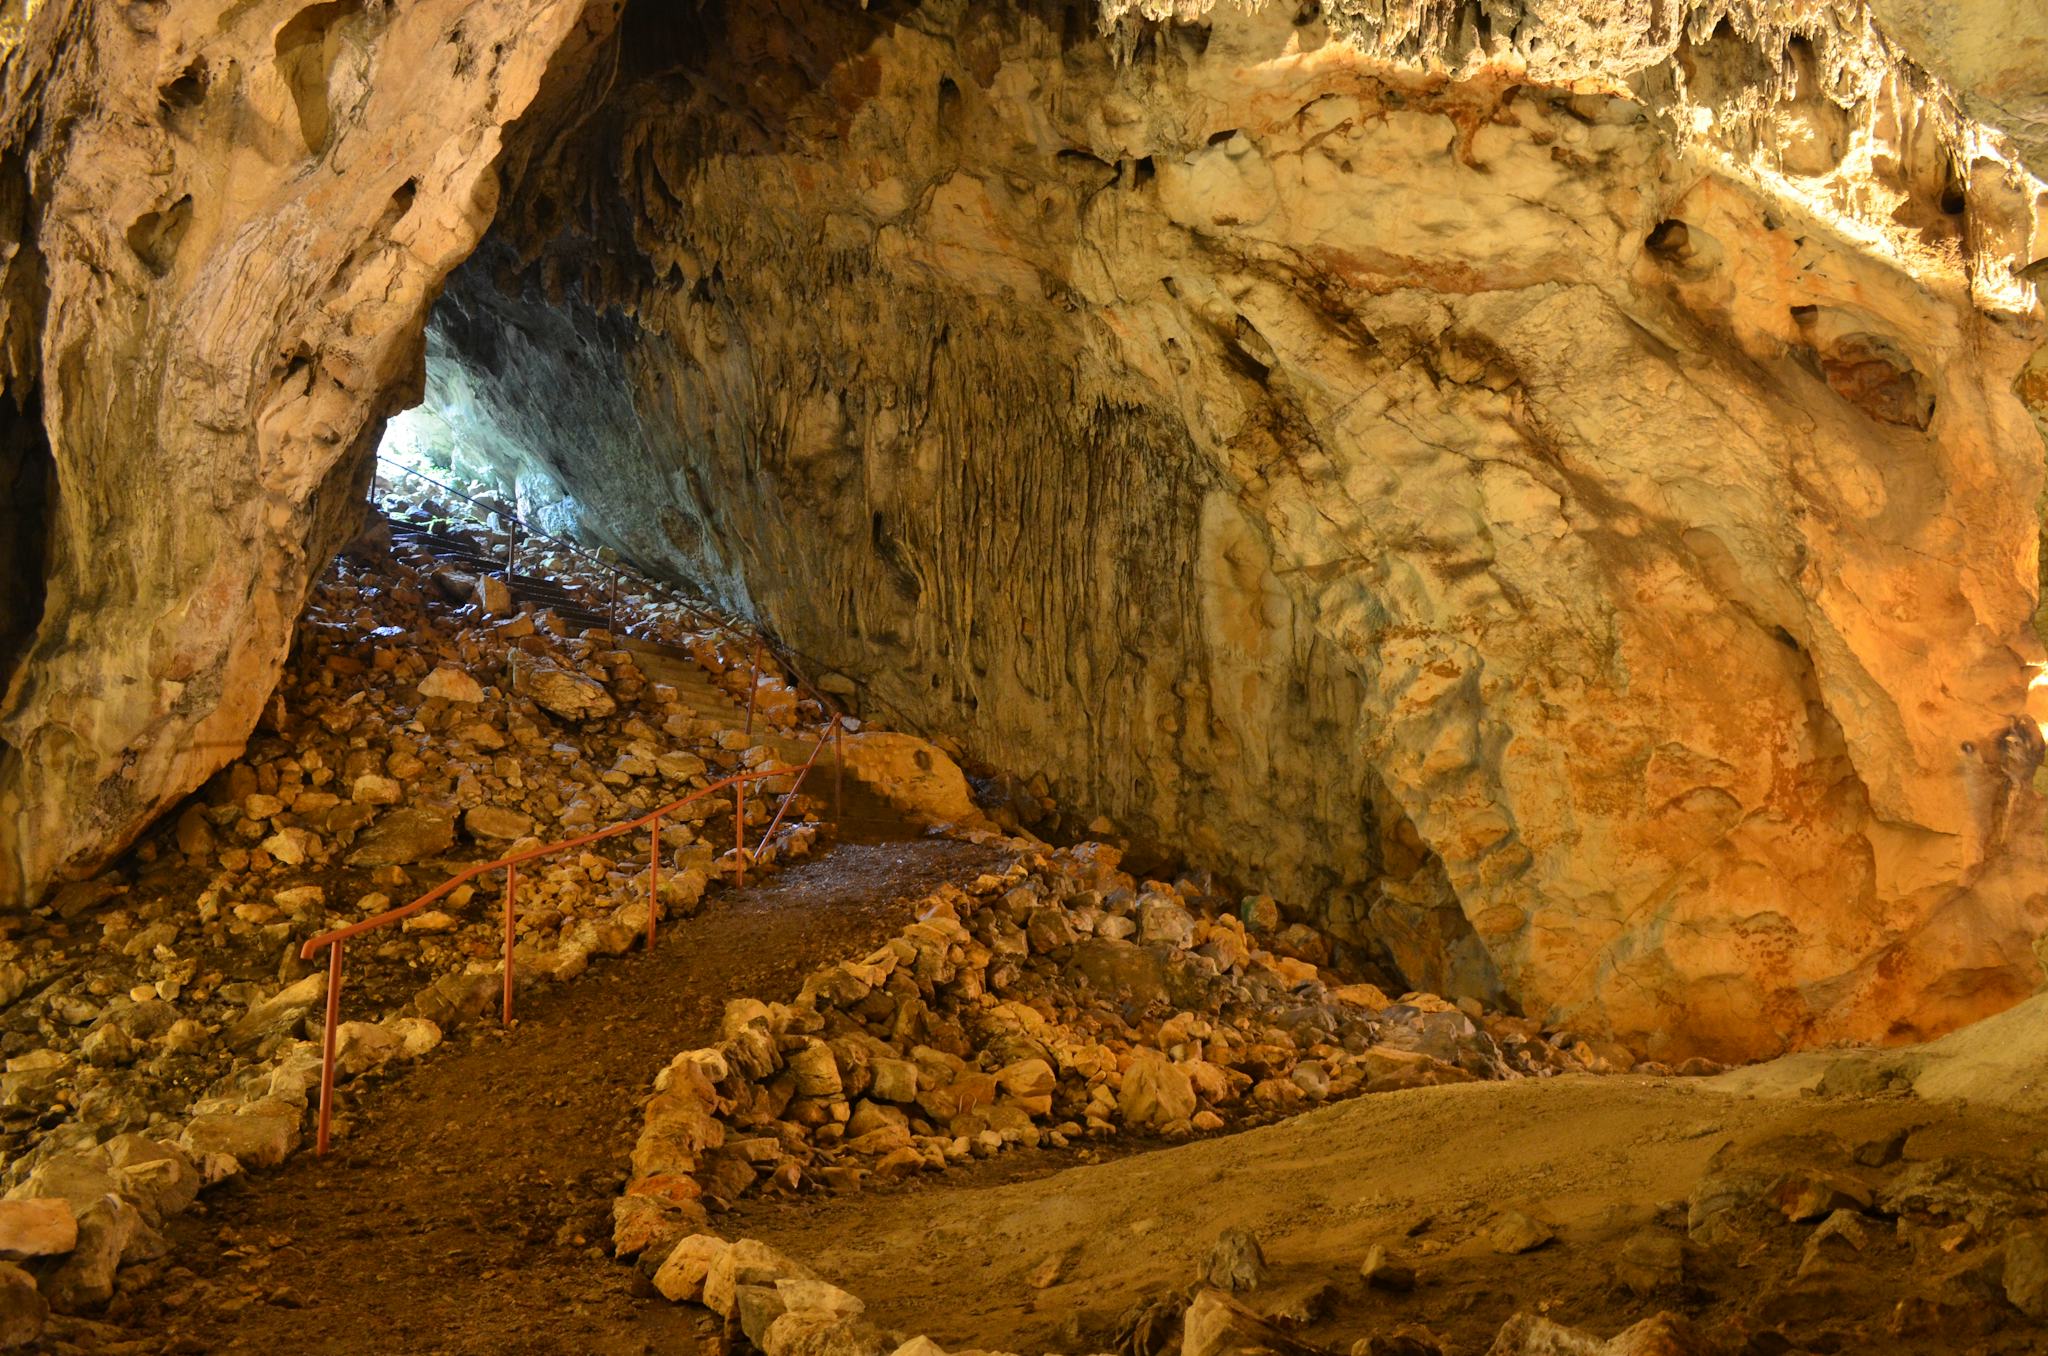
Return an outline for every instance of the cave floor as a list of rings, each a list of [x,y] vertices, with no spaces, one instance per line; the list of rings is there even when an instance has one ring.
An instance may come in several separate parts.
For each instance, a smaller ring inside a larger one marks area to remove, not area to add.
[[[1959,1068],[1947,1101],[1913,1096],[1875,1071],[1841,1095],[1811,1095],[1837,1056],[1824,1052],[1715,1079],[1576,1075],[1412,1088],[1355,1098],[1254,1128],[1180,1144],[1130,1136],[1085,1147],[1021,1150],[843,1194],[751,1195],[713,1224],[724,1238],[761,1238],[861,1298],[881,1328],[928,1335],[948,1349],[1180,1356],[1178,1312],[1221,1234],[1245,1229],[1260,1239],[1270,1274],[1238,1298],[1317,1352],[1524,1356],[1495,1339],[1514,1314],[1538,1314],[1604,1337],[1666,1310],[1691,1320],[1699,1345],[1625,1348],[1637,1356],[2048,1351],[2000,1269],[2012,1237],[2048,1227],[2048,1161],[2034,1117],[2003,1109],[2016,1066],[2040,1066],[2038,1037],[2000,1027]],[[103,1322],[81,1320],[58,1350],[212,1353],[720,1353],[731,1349],[705,1308],[661,1300],[640,1268],[611,1258],[612,1215],[651,1079],[680,1050],[713,1042],[730,998],[789,999],[817,966],[868,952],[900,930],[937,885],[969,882],[1005,858],[1001,848],[923,835],[851,778],[833,846],[664,929],[660,942],[524,996],[515,1029],[478,1022],[400,1075],[371,1075],[345,1090],[336,1153],[225,1181],[168,1228],[169,1256],[128,1268]],[[644,671],[726,726],[739,712],[695,667],[641,646]],[[418,977],[396,959],[362,965],[353,1001],[399,1003]],[[1720,1199],[1734,1203],[1718,1236],[1704,1239],[1692,1215]],[[1372,1285],[1360,1265],[1377,1246],[1401,1264]],[[1502,1223],[1525,1217],[1525,1238],[1504,1247]]]
[[[754,887],[722,893],[700,916],[667,930],[652,953],[636,952],[527,999],[510,1033],[481,1023],[396,1081],[370,1094],[328,1160],[301,1155],[278,1173],[228,1182],[171,1227],[176,1268],[118,1301],[109,1315],[143,1351],[492,1353],[693,1351],[704,1311],[635,1297],[636,1273],[602,1250],[644,1091],[677,1050],[714,1040],[725,1001],[741,995],[790,996],[817,963],[870,949],[910,921],[913,902],[943,882],[972,879],[998,854],[971,844],[935,839],[842,845]]]
[[[2040,1164],[2039,1120],[2012,1113],[1904,1098],[1818,1098],[1723,1091],[1711,1080],[1576,1076],[1405,1090],[1358,1098],[1242,1133],[1000,1181],[933,1179],[915,1193],[750,1203],[723,1221],[727,1235],[764,1239],[863,1298],[879,1326],[926,1333],[949,1351],[982,1345],[1027,1352],[1106,1351],[1144,1305],[1193,1286],[1223,1231],[1248,1228],[1261,1242],[1272,1275],[1241,1299],[1319,1350],[1362,1352],[1404,1330],[1426,1329],[1447,1356],[1482,1356],[1514,1313],[1529,1312],[1605,1338],[1665,1310],[1686,1316],[1703,1344],[1674,1349],[1691,1352],[2043,1352],[2048,1340],[1991,1296],[1960,1305],[1925,1258],[1972,1239],[1963,1228],[1932,1244],[1871,1218],[1862,1249],[1806,1262],[1816,1222],[1752,1218],[1726,1246],[1684,1248],[1684,1278],[1653,1277],[1643,1238],[1683,1239],[1688,1198],[1712,1163],[1818,1164],[1817,1141],[1881,1144],[1906,1132],[1909,1159],[2007,1163],[2021,1181]],[[1500,1252],[1494,1237],[1503,1214],[1520,1210],[1550,1226],[1556,1238],[1521,1255]],[[1368,1286],[1359,1264],[1380,1243],[1414,1266],[1412,1290]],[[2039,1208],[2039,1192],[2022,1190],[2021,1212]],[[1623,1282],[1632,1265],[1643,1294]]]
[[[1750,1080],[1572,1076],[1427,1088],[1362,1097],[1246,1132],[1181,1144],[1019,1153],[846,1196],[751,1199],[716,1223],[722,1235],[761,1237],[863,1298],[882,1327],[928,1334],[949,1349],[1110,1351],[1135,1310],[1189,1287],[1224,1229],[1248,1228],[1261,1239],[1272,1274],[1246,1300],[1258,1311],[1298,1318],[1298,1336],[1335,1352],[1419,1324],[1447,1354],[1480,1355],[1511,1314],[1531,1311],[1605,1335],[1664,1309],[1687,1314],[1717,1352],[2035,1352],[2039,1329],[1987,1325],[1927,1297],[1929,1242],[1876,1224],[1856,1257],[1815,1269],[1805,1251],[1814,1222],[1753,1221],[1735,1247],[1686,1248],[1684,1280],[1631,1289],[1623,1280],[1644,1236],[1683,1237],[1688,1195],[1714,1166],[1812,1148],[1890,1143],[1910,1162],[1966,1156],[2023,1180],[2040,1171],[2038,1123],[1994,1108],[1892,1095],[1820,1098]],[[906,921],[919,894],[984,870],[992,850],[929,839],[842,845],[759,886],[731,893],[642,953],[537,995],[512,1033],[484,1026],[366,1098],[334,1156],[229,1184],[175,1226],[176,1269],[118,1302],[114,1318],[142,1352],[714,1352],[727,1350],[703,1308],[667,1304],[601,1247],[644,1087],[675,1050],[711,1039],[727,997],[792,994],[809,967],[874,946]],[[1368,1286],[1358,1264],[1375,1243],[1393,1246],[1417,1271],[1412,1290]],[[1510,1210],[1542,1220],[1556,1238],[1524,1254],[1501,1252],[1493,1234]]]

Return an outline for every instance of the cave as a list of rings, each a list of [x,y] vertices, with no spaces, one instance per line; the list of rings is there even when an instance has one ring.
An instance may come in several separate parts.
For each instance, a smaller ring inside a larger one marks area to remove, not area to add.
[[[1626,8],[1581,0],[1309,5],[583,0],[258,0],[231,9],[43,0],[0,27],[0,1341],[253,1350],[323,1318],[319,1349],[1196,1353],[2035,1351],[2048,1317],[2048,1201],[2023,1128],[2038,1113],[2048,900],[2043,504],[2048,502],[2048,89],[2025,59],[2041,22],[1938,21],[1905,0]],[[274,1284],[250,1249],[366,1190],[461,1240],[430,1247],[373,1218],[286,1241]],[[447,1144],[452,1182],[416,1141],[434,1124],[469,1127],[499,1148]],[[365,1300],[377,1246],[407,1259],[386,1300]],[[476,1272],[517,1293],[491,1318]],[[390,1338],[324,1320],[380,1312]]]

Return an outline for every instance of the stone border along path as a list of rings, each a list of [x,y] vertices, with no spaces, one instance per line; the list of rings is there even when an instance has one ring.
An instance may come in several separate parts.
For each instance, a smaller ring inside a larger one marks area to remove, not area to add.
[[[14,1293],[23,1313],[88,1311],[112,1299],[119,1269],[162,1259],[169,1250],[160,1232],[206,1191],[248,1170],[277,1169],[301,1150],[320,1077],[321,1045],[317,1039],[288,1039],[273,1055],[238,1067],[209,1094],[190,1104],[182,1129],[173,1121],[88,1146],[40,1157],[0,1198],[0,1350],[9,1347],[5,1297]],[[413,1014],[423,1009],[444,1012],[448,1027],[479,1019],[494,1023],[503,970],[493,966],[450,970],[374,1020],[345,1020],[338,1029],[337,1094],[350,1082],[419,1058],[443,1044],[443,1024]],[[549,957],[528,957],[517,975],[521,1002],[531,1002],[534,984],[570,980],[584,973],[593,958],[623,956],[645,935],[648,902],[643,892],[601,918],[583,918]],[[251,1007],[230,1033],[230,1042],[316,1020],[327,987],[324,967]],[[819,826],[805,823],[784,831],[751,868],[766,883],[788,859],[808,855]],[[669,922],[696,912],[704,881],[694,891],[666,896],[660,917]],[[345,1146],[352,1120],[340,1095],[334,1135]],[[16,1280],[20,1262],[33,1263],[27,1288]],[[687,933],[663,935],[662,940],[689,946]]]
[[[1339,1097],[1443,1083],[1595,1070],[1600,1061],[1566,1035],[1544,1039],[1533,1021],[1467,1012],[1432,995],[1410,994],[1397,1003],[1368,983],[1326,987],[1315,966],[1267,950],[1195,880],[1138,882],[1119,870],[1118,850],[1096,842],[1053,851],[1012,838],[1008,868],[928,895],[910,926],[865,957],[813,970],[789,1004],[739,998],[726,1005],[718,1044],[683,1051],[658,1075],[632,1158],[633,1176],[613,1208],[614,1253],[640,1257],[660,1295],[704,1307],[768,1356],[945,1356],[928,1338],[887,1338],[863,1318],[863,1302],[759,1240],[726,1241],[709,1231],[712,1216],[756,1188],[858,1190],[864,1177],[896,1178],[1011,1149],[1133,1134],[1171,1139],[1275,1120]],[[1225,1327],[1245,1319],[1225,1298],[1201,1322]]]
[[[8,953],[35,964],[33,973],[11,958],[0,966],[0,1001],[33,1004],[40,1029],[16,1033],[40,1041],[40,1047],[9,1059],[0,1081],[0,1100],[44,1113],[44,1131],[9,1161],[0,1182],[7,1190],[0,1202],[0,1347],[31,1338],[44,1324],[46,1305],[65,1313],[92,1311],[113,1297],[120,1269],[155,1262],[166,1254],[161,1230],[193,1204],[199,1193],[247,1169],[275,1168],[298,1150],[321,1060],[318,1042],[298,1039],[304,1023],[317,1022],[326,979],[324,964],[307,973],[287,967],[284,986],[273,994],[238,965],[251,957],[219,955],[221,938],[213,935],[223,922],[244,940],[289,933],[301,924],[334,923],[327,897],[336,882],[321,874],[322,885],[289,884],[311,871],[333,873],[328,859],[350,841],[347,830],[297,828],[316,805],[366,812],[372,830],[412,811],[402,772],[382,777],[387,751],[383,739],[371,739],[378,775],[357,777],[353,800],[320,790],[318,781],[297,790],[266,784],[259,789],[250,766],[235,764],[250,785],[234,787],[227,801],[203,817],[197,801],[180,816],[174,835],[161,830],[130,856],[158,870],[167,860],[215,865],[216,828],[227,829],[236,817],[248,817],[246,842],[261,840],[262,851],[235,846],[234,836],[218,849],[221,870],[200,893],[195,918],[163,919],[162,881],[153,881],[128,860],[99,879],[72,887],[55,910],[59,918],[106,917],[106,937],[53,951],[41,942],[32,961],[21,938],[8,941]],[[402,589],[436,568],[430,555],[365,567],[339,560],[309,603],[304,635],[279,689],[279,710],[291,702],[300,740],[270,740],[285,749],[259,755],[266,764],[295,753],[291,768],[335,770],[337,755],[321,760],[312,741],[333,711],[352,707],[333,693],[335,673],[357,675],[355,699],[369,694],[373,682],[390,689],[377,695],[403,723],[416,702],[430,729],[443,728],[435,709],[482,714],[488,709],[516,723],[521,719],[513,694],[500,694],[501,713],[463,666],[428,667],[414,651],[450,650],[469,666],[490,665],[490,647],[525,636],[524,645],[568,664],[526,616],[492,624],[485,608],[448,617],[426,607],[431,591],[418,589],[413,603],[388,603],[375,616],[361,606],[370,579],[387,592]],[[386,937],[384,947],[352,948],[344,1010],[384,1009],[378,1019],[345,1021],[339,1032],[340,1074],[345,1081],[396,1068],[440,1045],[444,1027],[469,1019],[494,1002],[502,979],[495,957],[496,921],[473,923],[444,914],[423,914],[407,923],[430,936]],[[527,929],[529,898],[543,907],[555,897],[550,872],[524,873],[518,970],[522,989],[539,979],[567,979],[583,972],[592,956],[616,956],[644,934],[647,905],[644,860],[620,863],[589,854],[567,855],[546,865],[601,884],[590,908],[561,906],[558,932],[545,934]],[[676,738],[720,724],[713,742],[730,758],[769,756],[789,738],[777,732],[799,715],[794,693],[780,682],[768,684],[755,736],[742,740],[738,729],[703,719],[703,708],[661,698],[661,710],[683,710],[683,724],[667,721]],[[663,875],[662,913],[671,917],[694,910],[711,879],[730,875],[730,862],[714,859],[715,845],[701,845],[700,860],[682,861],[693,849],[686,847]],[[690,681],[732,708],[721,715],[736,728],[741,716],[719,680],[733,681],[746,658],[729,654],[716,637],[692,636],[693,661],[657,660],[671,668],[703,668]],[[765,873],[781,860],[808,852],[819,830],[798,813],[754,864]],[[701,781],[708,768],[704,760],[690,755],[672,772],[666,765],[605,772],[605,783],[622,787],[659,775],[654,795],[677,776]],[[377,640],[402,630],[412,643],[396,665],[369,664],[370,655],[351,656],[365,634]],[[380,962],[378,952],[394,948],[427,965],[427,982],[412,993],[407,969]],[[123,905],[92,913],[128,888],[118,883],[132,870],[150,902],[138,911]],[[664,691],[636,677],[618,684],[628,735],[634,727],[635,694]],[[184,1062],[166,1066],[157,1049],[189,1063],[197,1051],[223,1056],[195,1085]],[[195,965],[219,962],[238,977],[229,984],[216,972],[194,992],[179,994],[178,976],[189,991]],[[611,735],[557,733],[583,754],[594,757],[598,743]],[[110,956],[117,971],[122,963],[107,947],[116,945],[138,971],[107,988]],[[691,840],[690,815],[668,827],[665,838]],[[481,953],[462,944],[477,927],[494,939]],[[309,853],[319,854],[299,864],[284,851],[286,837]],[[228,1014],[212,1026],[199,1019],[221,1006],[228,999]],[[135,986],[153,968],[173,978]],[[403,887],[408,877],[389,867],[392,889]],[[563,645],[590,650],[595,633]],[[493,834],[478,835],[470,825],[482,851],[489,853]],[[460,913],[471,892],[466,888],[450,905]],[[381,894],[370,894],[359,907],[390,902]],[[86,1000],[88,976],[91,995],[115,995],[111,1002]],[[169,859],[156,841],[178,840]],[[72,1087],[82,1073],[91,1075],[92,1088]],[[519,816],[518,833],[531,832],[531,817]],[[158,1010],[163,1018],[146,1027],[136,1023]],[[493,807],[487,802],[468,811],[470,820]],[[372,782],[380,794],[367,799],[360,792]],[[452,685],[463,689],[454,699],[439,694]],[[341,731],[326,723],[325,738],[332,742]],[[186,998],[185,1014],[165,999]],[[258,736],[244,760],[256,762]],[[69,1093],[69,1117],[57,1094]],[[293,952],[302,931],[285,939]],[[485,751],[506,746],[502,734]],[[603,693],[602,685],[584,677],[583,683]],[[253,891],[255,902],[233,903]],[[408,623],[403,627],[378,626],[394,620]],[[567,731],[583,723],[565,718]],[[199,1006],[217,986],[211,1005]],[[103,1115],[87,1105],[98,1098]],[[335,785],[347,793],[348,778]],[[397,729],[387,721],[375,730]],[[378,806],[398,806],[382,815]],[[275,922],[286,913],[293,923]]]
[[[353,1135],[326,1161],[303,1155],[265,1179],[232,1178],[166,1230],[170,1253],[123,1285],[105,1325],[72,1324],[111,1350],[210,1352],[618,1352],[689,1349],[696,1321],[669,1306],[633,1303],[630,1274],[612,1264],[601,1247],[637,1113],[628,1089],[644,1085],[663,1048],[714,1035],[724,1002],[738,989],[785,993],[822,956],[870,949],[909,918],[912,902],[946,879],[972,879],[998,860],[995,849],[956,839],[928,837],[906,842],[840,845],[763,883],[725,892],[695,920],[664,933],[654,953],[637,950],[572,985],[555,985],[529,999],[520,1025],[508,1034],[483,1021],[361,1109]]]

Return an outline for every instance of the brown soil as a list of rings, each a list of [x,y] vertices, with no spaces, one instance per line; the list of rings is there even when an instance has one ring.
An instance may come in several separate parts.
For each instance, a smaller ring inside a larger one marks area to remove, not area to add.
[[[759,886],[718,896],[699,917],[668,927],[655,951],[600,964],[580,980],[523,996],[519,1023],[510,1033],[479,1024],[394,1082],[365,1096],[350,1133],[325,1162],[303,1155],[278,1173],[225,1184],[175,1226],[166,1271],[128,1270],[110,1315],[148,1350],[202,1352],[631,1353],[694,1350],[701,1312],[635,1298],[635,1272],[605,1256],[611,1209],[653,1076],[677,1051],[713,1041],[725,1001],[736,996],[790,997],[815,965],[872,948],[909,921],[913,902],[941,882],[968,880],[998,859],[995,851],[948,840],[844,844]]]
[[[1606,1336],[1666,1308],[1690,1316],[1716,1352],[2041,1353],[2048,1338],[1998,1303],[1975,1303],[1972,1319],[1940,1318],[1933,1331],[1894,1332],[1897,1304],[1929,1277],[1888,1224],[1874,1220],[1868,1254],[1826,1276],[1794,1280],[1812,1226],[1778,1221],[1735,1250],[1687,1249],[1687,1284],[1639,1298],[1616,1283],[1616,1263],[1629,1239],[1645,1231],[1682,1239],[1686,1196],[1715,1152],[1826,1132],[1854,1140],[1912,1127],[1908,1159],[1967,1153],[2017,1165],[2022,1179],[2037,1163],[2038,1121],[2008,1112],[1900,1098],[1848,1099],[1741,1095],[1695,1080],[1579,1076],[1422,1089],[1364,1097],[1244,1133],[1086,1164],[1019,1177],[1025,1164],[930,1177],[913,1190],[754,1204],[717,1222],[723,1234],[765,1239],[862,1298],[879,1326],[925,1333],[949,1350],[983,1347],[1029,1352],[1110,1350],[1121,1314],[1193,1282],[1222,1230],[1247,1227],[1261,1238],[1273,1277],[1243,1299],[1261,1311],[1285,1310],[1326,1286],[1327,1315],[1297,1331],[1334,1351],[1420,1323],[1441,1339],[1446,1356],[1480,1356],[1512,1313],[1525,1309]],[[1502,1210],[1522,1210],[1556,1228],[1557,1240],[1521,1256],[1496,1253],[1488,1233]],[[1416,1265],[1419,1283],[1407,1294],[1367,1287],[1359,1265],[1376,1242]]]
[[[1687,1313],[1724,1352],[2037,1353],[2048,1345],[1997,1302],[1936,1306],[1933,1329],[1899,1331],[1900,1298],[1934,1287],[1905,1232],[1873,1219],[1871,1246],[1848,1266],[1817,1278],[1796,1277],[1812,1225],[1772,1224],[1731,1250],[1688,1247],[1686,1284],[1640,1297],[1617,1284],[1617,1261],[1638,1234],[1683,1238],[1684,1199],[1716,1151],[1826,1132],[1850,1142],[1909,1128],[1907,1160],[1967,1154],[2006,1164],[2021,1182],[2042,1172],[2036,1120],[2009,1110],[1901,1095],[1811,1097],[1837,1056],[1814,1056],[1714,1080],[1578,1077],[1453,1086],[1370,1096],[1241,1133],[1173,1147],[1131,1140],[1054,1153],[1019,1153],[846,1196],[753,1199],[715,1224],[722,1235],[763,1237],[864,1299],[881,1327],[928,1334],[950,1349],[1110,1350],[1122,1314],[1191,1284],[1219,1232],[1248,1227],[1262,1240],[1274,1275],[1246,1299],[1263,1311],[1310,1310],[1300,1334],[1333,1350],[1419,1323],[1442,1339],[1445,1356],[1479,1356],[1511,1313],[1527,1309],[1607,1335],[1663,1308]],[[508,1034],[485,1021],[392,1081],[359,1083],[340,1104],[351,1125],[331,1158],[223,1185],[174,1226],[170,1258],[126,1271],[110,1317],[138,1352],[707,1353],[722,1350],[706,1312],[653,1298],[635,1270],[606,1256],[611,1211],[653,1074],[679,1050],[710,1042],[729,997],[789,997],[812,967],[873,948],[909,919],[913,902],[943,880],[965,881],[1001,860],[998,851],[935,838],[907,841],[885,809],[849,798],[849,841],[665,929],[657,951],[601,963],[579,980],[523,995],[520,1025]],[[1556,1228],[1556,1241],[1521,1256],[1496,1253],[1488,1236],[1501,1210],[1523,1210]],[[1410,1293],[1368,1288],[1357,1268],[1374,1243],[1390,1245],[1419,1271]],[[1962,1048],[1917,1062],[1977,1096],[1983,1079]]]

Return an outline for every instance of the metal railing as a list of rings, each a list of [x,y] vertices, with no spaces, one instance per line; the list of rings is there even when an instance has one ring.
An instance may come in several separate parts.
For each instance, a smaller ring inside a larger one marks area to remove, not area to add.
[[[316,1154],[324,1157],[329,1148],[345,943],[350,940],[413,915],[468,882],[495,870],[504,869],[502,1023],[512,1025],[517,876],[522,864],[646,827],[651,827],[646,945],[651,950],[655,942],[659,899],[662,818],[730,787],[734,798],[734,850],[736,882],[743,887],[748,853],[746,846],[746,785],[793,773],[795,777],[752,855],[758,860],[779,827],[829,739],[835,754],[834,820],[841,818],[843,789],[842,717],[830,716],[807,760],[799,766],[778,766],[734,774],[637,817],[573,839],[544,845],[466,868],[405,905],[307,939],[300,951],[301,960],[311,960],[322,948],[329,952]]]
[[[720,629],[742,634],[734,623],[713,613],[701,600],[687,598],[636,571],[628,571],[561,538],[535,528],[504,503],[478,498],[408,465],[378,453],[374,461],[459,499],[508,524],[506,554],[503,572],[508,585],[516,572],[516,555],[521,535],[547,543],[606,572],[610,579],[607,615],[616,630],[616,606],[619,578],[630,574],[636,583],[662,593],[688,608],[693,616]]]

